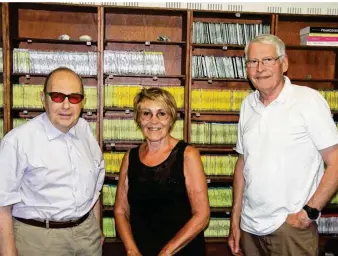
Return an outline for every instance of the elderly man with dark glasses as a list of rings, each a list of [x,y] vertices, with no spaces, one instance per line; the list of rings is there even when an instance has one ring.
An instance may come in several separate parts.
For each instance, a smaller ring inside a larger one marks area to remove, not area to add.
[[[47,76],[41,98],[46,112],[36,117],[27,123],[9,132],[2,140],[0,146],[0,164],[1,168],[0,191],[0,255],[13,256],[11,255],[33,256],[79,255],[98,256],[102,254],[102,245],[103,237],[100,227],[100,201],[99,197],[104,177],[104,164],[100,148],[87,122],[80,115],[84,102],[84,91],[82,82],[79,76],[70,69],[61,67],[55,70]]]

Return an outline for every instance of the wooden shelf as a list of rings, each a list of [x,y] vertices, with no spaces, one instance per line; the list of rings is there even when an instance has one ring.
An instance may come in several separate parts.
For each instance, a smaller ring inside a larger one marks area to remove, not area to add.
[[[230,214],[232,210],[232,207],[210,207],[210,211],[213,213],[228,213]]]
[[[103,205],[102,210],[103,213],[108,212],[113,212],[114,211],[114,207],[112,206],[104,206]]]
[[[201,111],[196,110],[192,110],[192,113],[191,114],[195,116],[202,115],[232,115],[239,116],[239,111],[208,111],[210,110],[206,111],[201,110]]]
[[[326,46],[318,45],[320,46],[304,45],[286,45],[286,51],[289,50],[314,50],[333,51],[337,51],[338,49],[338,47],[336,46]]]
[[[234,145],[211,145],[195,144],[191,144],[194,145],[199,151],[204,152],[236,152],[233,148],[236,146]]]
[[[125,75],[119,74],[104,74],[106,78],[114,79],[112,78],[117,77],[127,77],[144,78],[153,78],[151,79],[155,80],[163,78],[183,79],[185,79],[186,76],[184,75],[150,75],[126,74]]]
[[[205,242],[208,243],[227,243],[228,239],[227,237],[205,237]]]
[[[206,175],[207,181],[207,183],[229,183],[233,182],[233,176],[219,175]]]
[[[106,173],[105,175],[105,179],[108,180],[113,181],[117,181],[119,178],[119,173]]]
[[[187,43],[184,41],[155,41],[137,40],[121,40],[109,39],[105,39],[105,43],[118,43],[135,44],[144,44],[148,46],[149,45],[155,44],[156,45],[184,45]]]
[[[106,237],[104,241],[104,243],[122,243],[121,239],[116,237],[114,238],[110,237]]]
[[[49,75],[47,74],[42,74],[26,73],[12,73],[11,76],[16,77],[25,76],[26,78],[33,77],[46,77]],[[97,75],[78,75],[82,78],[93,78],[97,79]]]
[[[328,82],[337,83],[338,81],[338,79],[314,79],[298,78],[290,78],[291,81],[306,82],[314,83],[319,82]]]
[[[215,81],[230,82],[244,82],[249,83],[249,80],[245,79],[237,79],[221,78],[192,78],[192,82],[197,81],[207,81],[208,83],[212,83],[213,81],[217,82]]]
[[[112,141],[107,140],[105,141],[104,142],[104,147],[105,151],[126,151],[138,146],[144,142],[142,141],[116,141],[110,140]]]
[[[20,37],[18,38],[13,38],[12,41],[15,42],[26,42],[30,44],[38,43],[57,44],[66,44],[81,45],[85,45],[89,46],[93,45],[97,45],[97,41],[89,41],[89,42],[78,40],[72,40],[74,39],[66,40],[55,39],[41,38],[32,38],[24,37]]]
[[[209,48],[213,49],[230,50],[244,50],[245,46],[244,45],[240,45],[224,44],[201,44],[193,43],[192,45],[193,49],[196,48]]]

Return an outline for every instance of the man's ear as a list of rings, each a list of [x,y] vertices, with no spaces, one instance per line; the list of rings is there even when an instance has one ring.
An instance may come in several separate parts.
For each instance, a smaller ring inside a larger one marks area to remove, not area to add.
[[[284,73],[288,70],[288,57],[289,56],[285,55],[282,61],[283,74]]]
[[[44,108],[46,109],[46,97],[44,92],[42,90],[40,93],[40,98]]]

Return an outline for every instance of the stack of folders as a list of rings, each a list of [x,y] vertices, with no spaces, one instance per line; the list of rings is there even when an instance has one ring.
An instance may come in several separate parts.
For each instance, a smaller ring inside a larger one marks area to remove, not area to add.
[[[246,79],[247,75],[245,69],[245,58],[240,56],[232,56],[228,57],[216,56],[202,56],[196,55],[192,57],[192,78],[213,78],[242,79]]]
[[[41,108],[43,107],[40,94],[43,90],[43,85],[25,84],[13,84],[13,108]],[[84,86],[84,91],[86,99],[84,108],[87,109],[93,109],[91,110],[97,109],[97,88],[94,86]]]
[[[40,95],[43,90],[43,85],[25,84],[13,84],[13,108],[42,108],[43,106],[41,101],[41,97]]]
[[[204,233],[205,238],[206,237],[227,237],[229,236],[230,226],[230,219],[226,218],[221,218],[211,217],[208,226],[205,230]]]
[[[241,45],[245,45],[255,37],[261,34],[270,34],[270,24],[258,24],[224,23],[195,22],[193,22],[193,32],[192,39],[193,43],[202,44],[226,44]]]
[[[84,108],[90,110],[97,110],[97,106],[98,102],[97,97],[97,87],[95,86],[89,86],[85,85],[84,88],[85,99],[86,99]]]
[[[303,45],[326,46],[338,46],[338,28],[336,27],[315,27],[307,26],[309,27],[302,28],[300,31],[300,44]]]
[[[319,233],[323,234],[338,235],[338,216],[323,215],[319,218],[318,223],[318,229]]]
[[[0,108],[3,108],[3,104],[4,90],[3,83],[0,83]]]
[[[208,195],[210,207],[231,207],[232,205],[232,188],[230,187],[226,188],[222,187],[209,187],[208,190]]]
[[[191,100],[192,109],[196,111],[239,111],[242,101],[253,91],[249,90],[233,90],[211,89],[203,89],[193,89],[192,92],[192,102]]]
[[[115,119],[103,119],[103,139],[106,140],[129,141],[139,141],[143,140],[143,136],[141,130],[137,126],[133,119],[113,118]],[[177,120],[171,132],[172,136],[178,139],[183,139],[183,120]]]
[[[191,142],[198,144],[223,144],[227,145],[232,144],[236,144],[237,140],[237,131],[238,123],[219,123],[199,122],[195,122],[197,123],[192,123],[191,128]]]
[[[205,174],[208,175],[221,175],[232,176],[234,172],[235,165],[237,161],[238,157],[234,155],[202,155],[201,158],[203,165]]]
[[[28,49],[23,49],[15,48],[13,51],[13,72],[16,73],[41,74],[47,74],[59,67],[67,67],[71,69],[75,72],[80,75],[97,75],[97,52],[75,52],[53,51],[39,51]]]
[[[105,165],[106,174],[107,173],[119,173],[122,162],[125,152],[106,152],[103,154]]]
[[[104,100],[105,107],[128,108],[133,108],[133,100],[136,94],[140,92],[142,88],[147,88],[147,86],[138,85],[106,84],[104,90],[105,95]],[[167,90],[172,94],[175,99],[178,108],[183,108],[184,104],[184,88],[179,86],[161,86],[161,88]]]
[[[164,57],[162,52],[133,51],[122,51],[104,50],[104,74],[123,75],[165,75],[165,70]]]
[[[90,127],[92,132],[93,136],[96,137],[96,124],[98,124],[94,121],[88,121]]]
[[[334,90],[319,90],[319,91],[325,99],[327,102],[331,110],[335,111],[338,110],[338,91]]]
[[[0,139],[2,139],[4,135],[4,130],[3,129],[4,127],[3,120],[4,119],[0,118]]]
[[[110,238],[114,238],[116,237],[116,233],[115,224],[114,218],[110,217],[103,217],[102,221],[103,233],[105,237]]]
[[[106,184],[104,186],[103,184],[102,192],[103,196],[103,200],[102,202],[104,206],[113,206],[115,202],[115,198],[117,186],[116,185]]]

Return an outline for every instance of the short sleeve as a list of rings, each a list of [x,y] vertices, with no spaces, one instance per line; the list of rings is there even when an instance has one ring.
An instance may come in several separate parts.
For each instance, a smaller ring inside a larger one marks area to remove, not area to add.
[[[328,105],[326,101],[320,93],[316,92],[306,103],[307,107],[303,107],[303,116],[305,120],[305,124],[308,131],[310,137],[317,149],[320,150],[327,148],[336,144],[338,144],[338,133],[337,128],[334,122]]]
[[[11,143],[3,139],[0,144],[0,167],[1,165],[0,172],[1,176],[0,181],[0,206],[6,206],[15,204],[21,201],[21,197],[19,192],[24,171],[20,166],[22,166],[24,160],[20,158],[17,148]]]
[[[234,148],[236,152],[243,155],[244,154],[243,143],[243,138],[242,140],[243,134],[243,126],[244,114],[245,102],[244,100],[241,106],[240,113],[240,114],[237,131],[237,140],[236,147]]]

